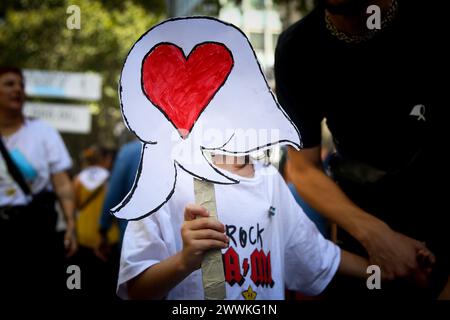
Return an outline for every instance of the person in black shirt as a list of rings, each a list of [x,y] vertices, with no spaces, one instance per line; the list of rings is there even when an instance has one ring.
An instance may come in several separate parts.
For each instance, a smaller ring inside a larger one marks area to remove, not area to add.
[[[380,266],[383,280],[382,290],[368,290],[365,282],[351,285],[345,280],[346,293],[360,295],[362,289],[368,294],[384,297],[398,295],[417,297],[437,297],[449,279],[450,259],[447,213],[442,210],[445,194],[436,181],[438,177],[446,182],[448,175],[439,154],[444,145],[439,123],[446,98],[443,83],[448,74],[448,50],[443,40],[448,37],[445,17],[446,11],[439,2],[406,0],[322,0],[310,14],[283,32],[278,41],[275,59],[276,92],[280,103],[297,126],[301,135],[303,147],[301,151],[289,150],[292,166],[291,177],[299,192],[310,205],[339,226],[338,239],[343,248],[368,256],[371,263]],[[322,170],[320,160],[321,123],[324,118],[332,134],[337,152],[330,161],[331,179]],[[380,8],[381,28],[370,30],[366,23],[371,15],[366,13],[367,6],[374,4]],[[427,259],[418,259],[418,252],[426,252]]]

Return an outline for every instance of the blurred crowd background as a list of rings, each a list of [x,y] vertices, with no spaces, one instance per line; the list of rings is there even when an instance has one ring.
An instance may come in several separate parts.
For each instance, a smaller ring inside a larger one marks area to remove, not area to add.
[[[112,149],[117,149],[126,142],[132,139],[121,118],[117,89],[118,78],[125,57],[134,42],[150,27],[172,16],[205,15],[214,16],[237,25],[244,31],[251,42],[263,67],[270,84],[274,84],[273,66],[274,62],[274,52],[279,34],[289,25],[314,8],[314,0],[106,0],[44,0],[40,1],[26,0],[5,0],[0,3],[0,60],[2,65],[19,67],[24,69],[27,100],[24,113],[47,121],[60,132],[74,162],[71,173],[76,174],[81,168],[80,153],[91,145],[100,143]],[[74,11],[67,9],[74,5],[80,8],[80,28],[68,28]]]
[[[126,224],[110,217],[108,209],[117,204],[130,190],[139,161],[140,145],[125,127],[121,115],[117,90],[119,74],[126,56],[134,42],[150,27],[170,17],[197,15],[213,16],[236,25],[244,31],[252,44],[270,85],[274,88],[274,53],[279,34],[288,26],[309,12],[315,5],[315,0],[91,0],[3,0],[0,4],[0,66],[19,68],[1,71],[17,78],[22,69],[26,97],[23,111],[25,115],[43,120],[48,123],[60,133],[73,164],[68,173],[75,192],[76,226],[78,249],[75,255],[65,258],[64,266],[73,265],[80,267],[82,274],[82,290],[63,291],[70,296],[90,297],[97,296],[114,298],[121,238]],[[66,228],[61,207],[59,209],[58,236],[62,242]],[[285,175],[285,156],[274,160],[281,163],[280,171]],[[27,255],[18,250],[18,254],[27,261]]]

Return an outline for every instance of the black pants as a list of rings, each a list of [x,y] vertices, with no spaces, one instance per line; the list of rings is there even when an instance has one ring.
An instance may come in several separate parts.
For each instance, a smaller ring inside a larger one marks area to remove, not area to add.
[[[75,298],[80,299],[113,300],[117,300],[116,290],[119,261],[119,251],[117,246],[113,247],[107,261],[104,261],[97,257],[92,249],[88,247],[80,246],[75,256],[67,260],[66,264],[73,264],[79,266],[81,273],[81,289],[66,290],[66,296],[71,299]]]
[[[438,187],[430,180],[423,177],[420,173],[400,175],[386,178],[376,183],[360,185],[341,178],[337,179],[337,183],[348,197],[364,210],[385,222],[394,230],[417,240],[425,242],[427,246],[436,256],[436,264],[431,275],[431,288],[423,289],[419,288],[411,281],[403,279],[382,282],[380,290],[368,290],[365,280],[356,280],[337,275],[327,290],[328,295],[334,298],[344,299],[348,298],[355,299],[373,298],[388,299],[435,299],[439,294],[445,284],[450,272],[449,227],[447,223],[447,214],[439,205],[440,196]],[[342,229],[338,229],[338,243],[342,249],[364,256],[368,255],[360,243]]]
[[[1,208],[2,214],[0,218],[0,251],[2,256],[0,267],[1,296],[8,299],[27,298],[31,297],[35,298],[42,297],[45,291],[45,296],[58,297],[65,285],[63,265],[64,253],[63,243],[57,236],[55,229],[57,212],[52,208],[43,211],[27,207],[14,207],[6,209]]]

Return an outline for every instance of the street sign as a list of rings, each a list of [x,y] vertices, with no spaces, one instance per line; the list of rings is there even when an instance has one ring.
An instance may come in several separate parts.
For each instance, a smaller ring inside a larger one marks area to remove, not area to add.
[[[89,133],[91,130],[91,114],[88,106],[84,105],[79,105],[47,103],[26,102],[24,108],[24,114],[26,115],[44,120],[59,131],[69,133]]]
[[[68,99],[96,101],[101,98],[102,80],[101,75],[94,73],[62,72],[56,71],[33,70],[24,70],[25,82],[25,90],[27,95],[33,97],[46,97]]]

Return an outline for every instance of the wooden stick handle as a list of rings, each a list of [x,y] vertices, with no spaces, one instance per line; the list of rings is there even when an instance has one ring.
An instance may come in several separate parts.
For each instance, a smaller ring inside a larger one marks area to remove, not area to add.
[[[222,258],[222,254],[220,249],[215,249],[207,252],[205,254],[201,265],[202,273],[203,286],[206,300],[222,300],[226,298],[226,294],[225,279]],[[196,204],[203,206],[210,212],[211,217],[218,219],[216,205],[214,185],[215,184],[194,178],[194,191]]]

